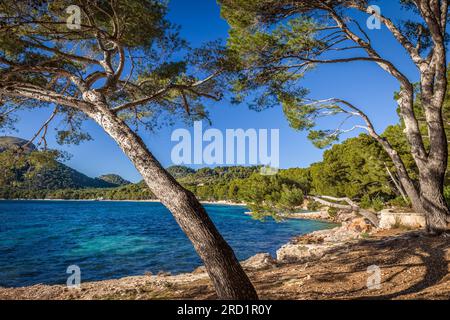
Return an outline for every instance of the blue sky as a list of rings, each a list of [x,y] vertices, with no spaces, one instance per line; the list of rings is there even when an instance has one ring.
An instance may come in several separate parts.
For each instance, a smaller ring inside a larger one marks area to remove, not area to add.
[[[309,89],[313,98],[324,98],[337,97],[346,99],[365,110],[372,119],[377,129],[381,131],[388,125],[397,123],[396,104],[393,98],[393,92],[399,89],[398,82],[373,63],[359,62],[350,64],[323,65],[308,74],[302,84]],[[314,162],[321,160],[323,151],[314,147],[306,137],[307,133],[295,131],[289,127],[279,106],[259,113],[249,110],[246,105],[232,105],[227,100],[219,102],[209,103],[212,122],[212,127],[222,130],[241,128],[246,129],[251,128],[280,129],[280,164],[282,168],[295,167],[305,167]],[[89,121],[85,126],[95,140],[76,146],[58,146],[53,136],[48,137],[50,147],[67,151],[73,156],[66,163],[72,167],[90,176],[97,176],[108,173],[116,173],[132,181],[140,181],[140,176],[128,159],[111,139],[95,124]],[[181,26],[181,35],[195,47],[207,41],[218,39],[226,39],[228,27],[226,22],[221,19],[219,7],[214,0],[197,0],[193,1],[171,0],[169,18],[173,22]],[[418,74],[402,49],[383,26],[382,30],[368,30],[369,34],[373,39],[373,44],[385,57],[390,59],[399,66],[402,71],[416,82]],[[171,165],[170,153],[176,142],[171,142],[170,135],[178,126],[162,129],[155,133],[140,132],[149,148],[165,167]],[[49,116],[50,110],[21,113],[21,121],[16,125],[17,131],[3,133],[29,139]],[[383,14],[400,19],[394,1],[384,1],[381,7]],[[356,132],[348,136],[355,136]]]

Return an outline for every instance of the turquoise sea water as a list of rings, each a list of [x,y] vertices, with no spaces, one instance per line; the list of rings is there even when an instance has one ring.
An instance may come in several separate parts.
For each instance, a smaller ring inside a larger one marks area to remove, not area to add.
[[[81,281],[99,280],[164,271],[175,273],[191,271],[202,264],[189,241],[181,231],[168,210],[159,203],[141,202],[94,202],[72,201],[0,201],[0,286],[7,287],[25,286],[40,283],[53,284],[66,282],[68,275],[65,271],[69,265],[78,265],[81,270]],[[276,250],[293,236],[332,226],[323,222],[303,220],[290,220],[280,223],[269,220],[262,223],[243,213],[248,209],[239,206],[205,205],[206,209],[222,234],[232,247],[240,261],[260,252],[268,252],[274,255]]]

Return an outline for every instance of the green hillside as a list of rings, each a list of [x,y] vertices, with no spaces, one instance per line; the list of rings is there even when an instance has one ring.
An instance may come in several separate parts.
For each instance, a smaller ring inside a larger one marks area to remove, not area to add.
[[[15,137],[7,136],[2,136],[4,137],[0,137],[0,152],[2,152],[6,150],[17,150],[21,148],[23,148],[25,153],[28,153],[37,150],[35,146],[31,143],[27,143],[29,142],[27,140]]]
[[[58,155],[53,151],[38,151],[34,144],[29,144],[22,150],[27,141],[16,137],[0,137],[0,197],[3,198],[22,197],[26,197],[27,194],[33,194],[37,191],[41,194],[48,190],[69,189],[104,188],[112,188],[129,182],[116,175],[108,175],[101,178],[92,178],[85,175],[56,160]]]
[[[187,176],[195,173],[195,170],[191,168],[184,166],[176,165],[174,166],[168,167],[167,170],[174,178],[178,179],[183,178]]]
[[[261,167],[255,166],[248,167],[240,166],[229,166],[210,168],[202,168],[198,170],[194,170],[190,168],[185,167],[177,166],[178,171],[184,170],[187,173],[183,175],[173,176],[181,183],[187,185],[192,185],[196,186],[201,185],[205,185],[213,183],[229,182],[235,179],[245,179],[249,177],[254,173],[258,173]],[[167,171],[171,172],[173,167],[169,167]]]
[[[131,184],[131,182],[127,180],[116,174],[105,174],[107,175],[102,175],[95,179],[100,180],[116,186],[121,186]]]

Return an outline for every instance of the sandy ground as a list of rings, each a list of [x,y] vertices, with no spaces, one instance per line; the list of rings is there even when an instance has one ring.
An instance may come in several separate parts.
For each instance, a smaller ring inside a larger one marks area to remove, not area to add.
[[[297,263],[278,265],[265,270],[249,272],[250,277],[262,299],[287,299],[291,300],[302,299],[450,299],[450,271],[449,267],[450,257],[450,239],[443,237],[429,237],[420,232],[405,232],[398,230],[378,232],[370,238],[349,245],[331,252],[319,259]],[[38,285],[22,288],[0,288],[0,299],[216,299],[215,293],[207,276],[204,272],[171,276],[163,275],[155,276],[149,275],[97,282],[83,283],[80,289],[69,289],[64,286],[52,286]],[[377,265],[381,271],[381,283],[379,289],[367,289],[367,279],[373,273],[368,273],[368,266]]]

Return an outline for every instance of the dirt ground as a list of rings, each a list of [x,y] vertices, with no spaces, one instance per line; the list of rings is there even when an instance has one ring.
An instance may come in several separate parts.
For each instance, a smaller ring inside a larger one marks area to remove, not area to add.
[[[300,263],[285,264],[264,270],[249,272],[249,276],[256,287],[261,299],[286,299],[290,300],[319,299],[450,299],[450,237],[429,237],[418,231],[410,232],[392,230],[377,233],[369,238],[332,251],[321,258]],[[155,276],[149,275],[81,284],[81,289],[69,289],[64,286],[52,286],[38,285],[22,288],[0,288],[0,299],[216,299],[215,294],[207,275],[203,272],[173,276]],[[368,289],[367,285],[368,277],[374,274],[368,272],[368,266],[377,265],[381,271],[381,281],[379,289]]]

